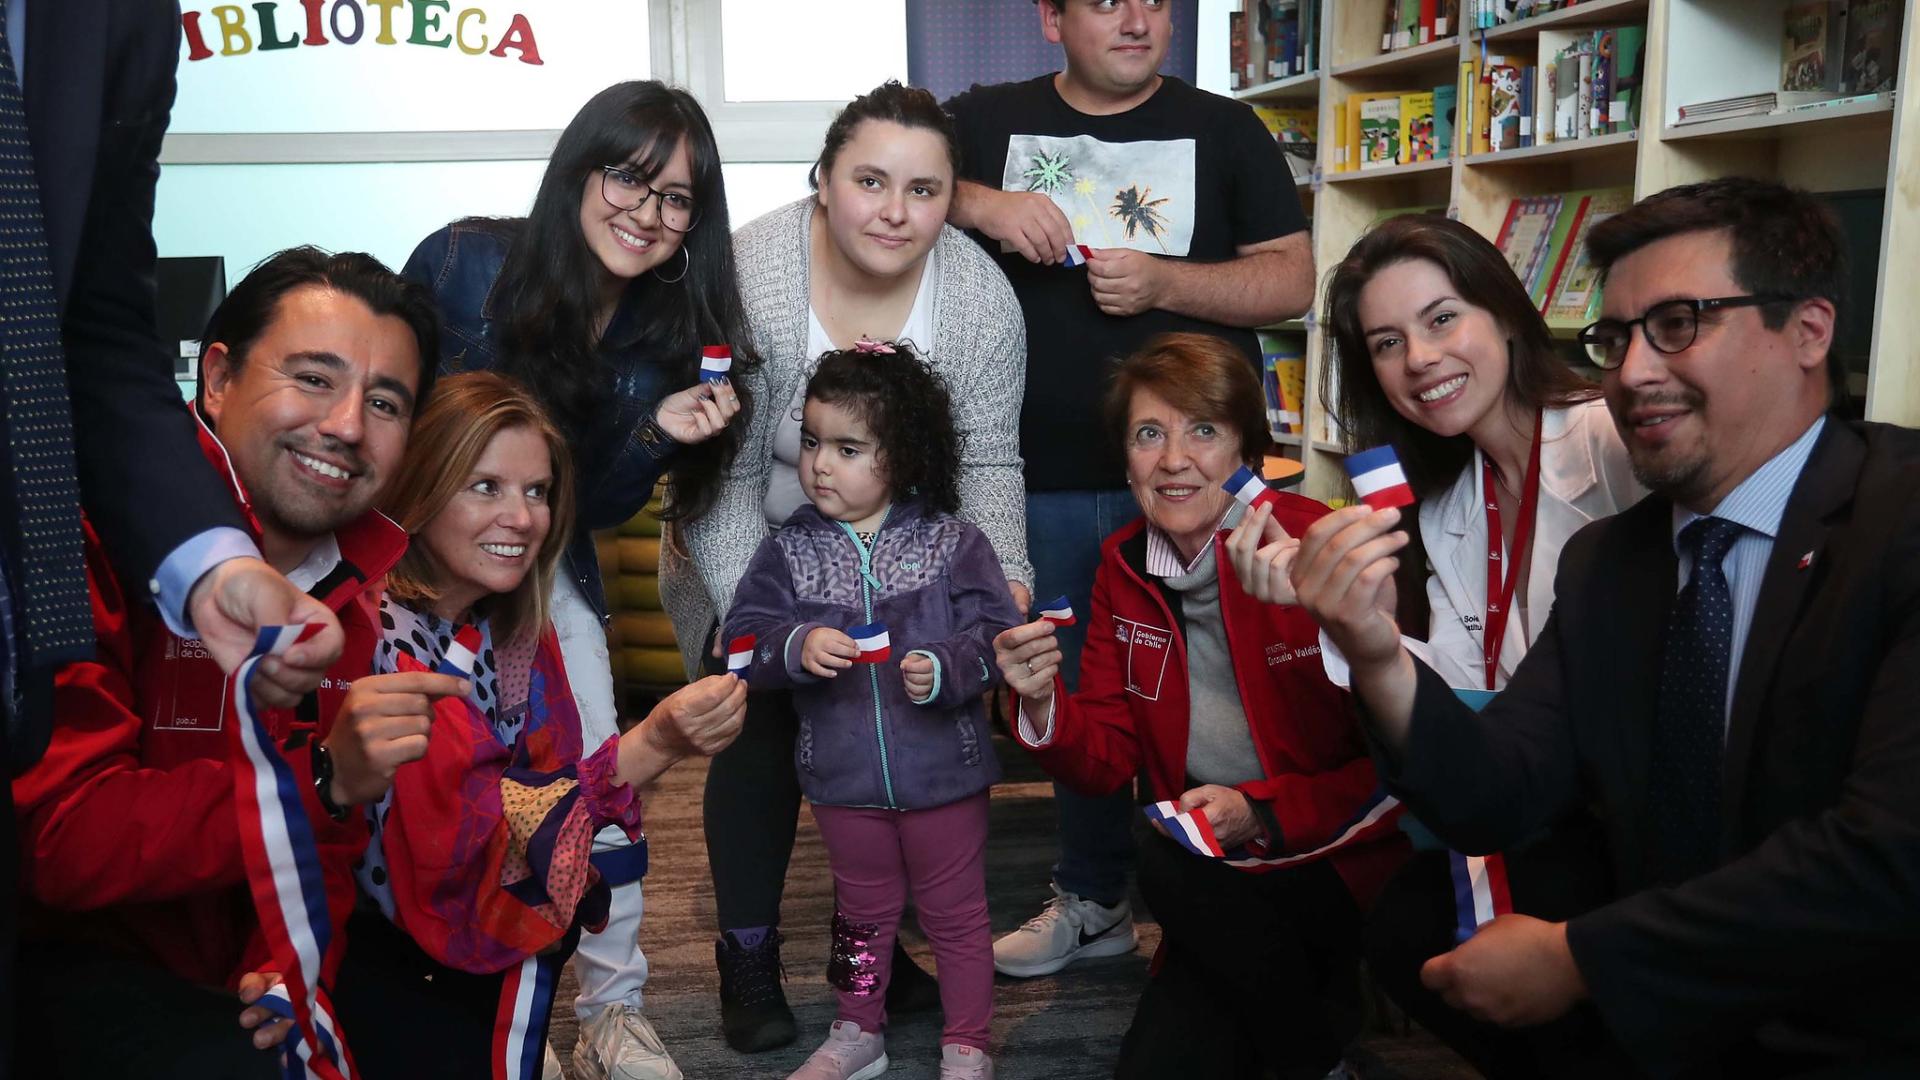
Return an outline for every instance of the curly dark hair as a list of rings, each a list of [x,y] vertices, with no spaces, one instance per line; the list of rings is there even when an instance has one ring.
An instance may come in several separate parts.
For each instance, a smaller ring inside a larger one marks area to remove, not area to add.
[[[953,514],[960,508],[957,478],[961,439],[954,420],[950,394],[945,381],[909,342],[888,342],[893,353],[840,349],[823,354],[808,384],[805,397],[848,409],[872,430],[892,497],[897,501],[916,499],[937,510]]]

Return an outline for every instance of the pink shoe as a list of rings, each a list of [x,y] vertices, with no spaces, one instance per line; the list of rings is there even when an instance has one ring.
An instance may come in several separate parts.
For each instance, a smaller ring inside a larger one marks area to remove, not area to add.
[[[834,1021],[826,1040],[788,1080],[871,1080],[885,1073],[889,1064],[882,1035],[862,1031],[855,1023],[848,1021]]]
[[[994,1069],[990,1055],[975,1047],[958,1043],[943,1045],[939,1080],[994,1080]]]

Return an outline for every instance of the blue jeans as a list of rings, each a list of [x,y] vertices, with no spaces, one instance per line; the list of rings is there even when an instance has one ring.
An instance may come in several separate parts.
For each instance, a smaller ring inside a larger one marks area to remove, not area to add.
[[[1034,600],[1038,605],[1065,593],[1078,617],[1074,626],[1056,631],[1063,654],[1062,677],[1070,691],[1078,688],[1078,661],[1089,625],[1091,588],[1100,559],[1100,544],[1107,536],[1139,516],[1139,508],[1130,491],[1029,492],[1026,499],[1028,551],[1035,570]],[[1059,854],[1052,874],[1060,889],[1111,907],[1125,898],[1133,853],[1131,828],[1134,803],[1132,783],[1109,796],[1088,797],[1056,783],[1055,797],[1059,820]]]

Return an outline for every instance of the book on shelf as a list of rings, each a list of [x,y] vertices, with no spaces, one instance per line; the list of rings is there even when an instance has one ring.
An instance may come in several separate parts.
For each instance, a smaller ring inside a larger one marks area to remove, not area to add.
[[[1287,78],[1303,72],[1300,51],[1300,37],[1302,0],[1257,0],[1260,21],[1264,60],[1262,67],[1264,78],[1269,81]]]
[[[1613,30],[1615,45],[1612,92],[1609,103],[1608,134],[1637,130],[1640,123],[1640,105],[1643,77],[1646,66],[1646,28],[1642,25],[1628,25]]]
[[[1392,167],[1400,162],[1400,99],[1398,95],[1373,95],[1361,103],[1359,128],[1360,150],[1359,154],[1360,168],[1364,170]]]
[[[1582,195],[1583,209],[1566,246],[1567,252],[1554,284],[1549,289],[1549,300],[1543,313],[1549,321],[1568,322],[1584,325],[1598,318],[1601,298],[1600,276],[1586,249],[1586,238],[1593,226],[1623,211],[1632,204],[1632,189],[1628,187],[1595,190]]]
[[[1257,334],[1262,351],[1262,370],[1269,427],[1273,435],[1300,434],[1303,430],[1303,412],[1305,381],[1305,358],[1304,341],[1298,334],[1261,331]]]
[[[1311,176],[1317,149],[1317,110],[1312,108],[1287,108],[1256,105],[1253,109],[1282,148],[1292,176],[1296,179]]]
[[[1455,90],[1456,112],[1454,126],[1455,145],[1454,153],[1462,157],[1475,152],[1473,133],[1476,129],[1479,114],[1475,99],[1475,92],[1478,85],[1476,60],[1461,63]]]
[[[1246,31],[1246,13],[1235,9],[1229,12],[1230,65],[1229,84],[1231,90],[1244,89],[1248,84],[1246,74],[1249,67],[1249,55]]]
[[[1487,76],[1487,67],[1477,59],[1473,61],[1471,102],[1473,122],[1470,134],[1473,154],[1489,152],[1492,148],[1489,138],[1489,127],[1491,86]],[[1501,58],[1489,57],[1488,63],[1496,62]]]
[[[1679,105],[1675,125],[1680,125],[1740,117],[1765,115],[1778,111],[1788,111],[1813,105],[1824,105],[1836,100],[1838,95],[1824,90],[1816,91],[1768,91],[1702,102]]]
[[[1492,150],[1508,150],[1520,148],[1521,86],[1521,66],[1501,62],[1490,62],[1488,69],[1489,122],[1488,141]]]
[[[1435,112],[1434,95],[1430,90],[1400,95],[1399,101],[1400,136],[1400,163],[1409,163],[1435,160]]]
[[[1586,117],[1586,134],[1592,136],[1608,133],[1609,103],[1612,95],[1616,37],[1612,30],[1600,30],[1593,33],[1593,69],[1590,93],[1591,105]]]
[[[1521,282],[1531,293],[1540,276],[1550,249],[1563,205],[1563,197],[1556,195],[1543,195],[1512,199],[1495,243]]]
[[[1904,5],[1894,0],[1851,0],[1845,16],[1840,92],[1850,95],[1862,95],[1894,90],[1899,61],[1901,30]]]
[[[1433,100],[1434,132],[1433,137],[1435,159],[1446,159],[1453,155],[1457,136],[1458,88],[1456,84],[1442,84],[1432,90]]]
[[[1332,109],[1334,124],[1334,131],[1331,154],[1331,172],[1350,171],[1354,166],[1349,137],[1351,117],[1345,101]]]
[[[1835,0],[1810,0],[1786,6],[1781,16],[1782,37],[1780,89],[1784,91],[1826,91],[1837,94],[1840,88],[1840,64],[1837,57],[1842,44],[1841,28],[1842,10]]]
[[[1424,0],[1400,0],[1400,23],[1396,38],[1396,46],[1402,49],[1415,47],[1424,43],[1421,37],[1421,12]]]
[[[1396,49],[1401,26],[1400,7],[1408,0],[1389,0],[1384,6],[1384,20],[1381,49],[1382,54]]]

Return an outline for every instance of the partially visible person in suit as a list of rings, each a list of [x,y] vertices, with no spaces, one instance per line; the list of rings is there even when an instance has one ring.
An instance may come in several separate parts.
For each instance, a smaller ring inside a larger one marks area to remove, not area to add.
[[[1606,278],[1603,319],[1582,331],[1636,474],[1653,496],[1574,535],[1559,561],[1554,612],[1502,695],[1476,715],[1402,645],[1394,619],[1374,601],[1404,542],[1399,511],[1339,510],[1306,532],[1292,571],[1299,597],[1350,661],[1385,783],[1445,840],[1465,853],[1500,850],[1576,804],[1595,805],[1605,823],[1615,885],[1611,901],[1563,922],[1505,915],[1423,967],[1421,982],[1448,1005],[1489,1024],[1529,1027],[1591,1009],[1593,1038],[1553,1072],[1615,1075],[1911,1075],[1920,1064],[1920,988],[1911,975],[1920,950],[1920,740],[1912,699],[1920,681],[1920,434],[1887,425],[1844,421],[1828,411],[1843,383],[1828,363],[1846,269],[1834,217],[1811,196],[1767,182],[1726,178],[1667,190],[1593,229],[1589,249]]]
[[[153,214],[158,152],[174,96],[179,29],[177,5],[165,0],[3,0],[0,11],[0,241],[0,301],[9,312],[0,341],[0,449],[6,464],[0,475],[0,708],[0,760],[16,775],[37,761],[49,737],[52,672],[63,662],[91,656],[93,640],[81,557],[80,502],[107,545],[119,573],[177,632],[202,639],[211,655],[230,671],[248,653],[259,625],[303,620],[323,624],[322,634],[262,666],[255,692],[263,702],[288,706],[316,687],[343,645],[336,618],[261,560],[223,483],[202,456],[155,327]],[[0,1078],[6,1074],[11,1032],[16,851],[10,804],[0,799]]]

